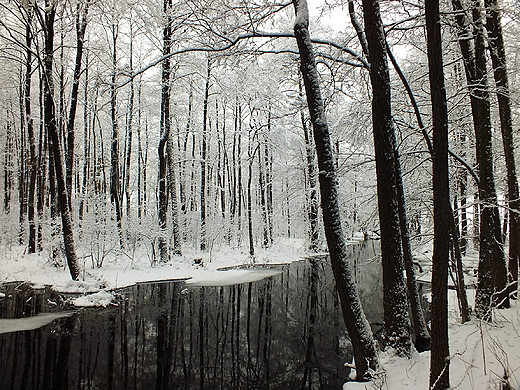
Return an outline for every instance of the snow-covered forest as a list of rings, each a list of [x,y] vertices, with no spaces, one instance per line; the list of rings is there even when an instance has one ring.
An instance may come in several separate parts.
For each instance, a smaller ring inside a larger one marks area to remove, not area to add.
[[[293,250],[301,255],[329,252],[343,315],[353,347],[358,380],[370,380],[378,373],[379,359],[359,301],[345,240],[354,236],[381,239],[384,325],[383,348],[408,358],[414,349],[431,351],[430,388],[449,388],[448,279],[456,286],[461,323],[472,320],[493,321],[493,309],[508,308],[517,297],[518,261],[520,254],[520,223],[516,141],[519,122],[519,8],[517,2],[492,0],[397,2],[341,0],[277,2],[271,1],[173,1],[24,0],[0,2],[0,252],[5,270],[25,258],[76,280],[115,262],[154,269],[173,263],[206,267],[222,253],[251,264]],[[430,268],[432,323],[424,319],[414,267],[420,253]],[[475,302],[467,299],[464,281],[477,274]]]

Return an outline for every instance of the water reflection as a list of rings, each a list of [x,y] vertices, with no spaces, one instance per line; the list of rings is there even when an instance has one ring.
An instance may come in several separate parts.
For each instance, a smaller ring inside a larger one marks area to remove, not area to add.
[[[0,335],[0,373],[2,389],[102,389],[107,388],[126,389],[339,389],[350,373],[343,363],[352,361],[351,345],[347,339],[330,266],[324,258],[290,264],[281,274],[255,282],[221,287],[189,286],[181,282],[141,284],[121,291],[123,297],[118,306],[105,309],[85,309],[39,329]],[[381,320],[380,276],[378,264],[366,260],[374,257],[374,246],[352,248],[359,269],[355,276],[362,282],[361,290],[370,321],[377,325]],[[33,299],[42,306],[34,309],[30,313],[46,310],[45,299]],[[367,276],[365,267],[371,268],[373,263],[375,275]],[[5,317],[5,305],[0,301],[1,316]]]

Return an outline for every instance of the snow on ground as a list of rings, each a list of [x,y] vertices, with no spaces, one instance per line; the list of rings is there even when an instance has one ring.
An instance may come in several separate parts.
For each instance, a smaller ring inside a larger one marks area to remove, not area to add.
[[[71,301],[75,306],[80,307],[105,307],[111,304],[115,296],[111,293],[103,290],[96,293],[85,295],[72,299]]]
[[[451,361],[450,366],[450,379],[451,389],[470,390],[504,390],[504,374],[508,373],[510,389],[520,390],[520,301],[512,301],[511,309],[496,310],[493,323],[485,323],[474,319],[470,322],[465,324],[459,324],[455,311],[451,312],[449,332]],[[381,353],[381,365],[384,372],[376,381],[365,383],[348,382],[344,385],[343,390],[370,390],[374,389],[405,390],[429,390],[429,375],[430,351],[421,353],[415,352],[410,359],[397,357],[391,354]],[[449,301],[454,302],[456,298],[452,296]]]
[[[186,281],[186,284],[196,286],[226,286],[260,280],[284,272],[280,269],[236,269],[217,271],[219,272],[211,271],[205,271]]]
[[[58,292],[81,293],[93,293],[103,290],[110,290],[129,286],[140,282],[159,281],[164,280],[197,278],[199,282],[208,285],[212,283],[226,284],[243,283],[249,281],[248,277],[257,280],[262,271],[248,270],[221,272],[213,272],[220,268],[229,267],[245,264],[271,264],[288,263],[299,260],[305,255],[304,244],[302,240],[283,240],[268,251],[258,248],[254,260],[245,252],[241,253],[234,249],[229,248],[201,253],[187,248],[183,249],[183,257],[173,257],[169,263],[151,265],[148,255],[138,254],[131,256],[123,253],[106,259],[101,268],[92,267],[90,258],[84,258],[81,263],[82,271],[80,281],[72,281],[69,272],[63,267],[55,267],[42,255],[25,255],[22,248],[18,248],[0,255],[0,283],[15,281],[25,281],[34,283],[36,288],[49,285]],[[264,270],[264,277],[273,275],[274,270]]]

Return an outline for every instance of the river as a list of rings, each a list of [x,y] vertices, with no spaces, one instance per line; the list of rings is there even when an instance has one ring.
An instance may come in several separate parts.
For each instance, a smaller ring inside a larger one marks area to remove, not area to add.
[[[6,295],[0,302],[0,389],[7,389],[285,389],[341,389],[351,370],[343,365],[352,361],[352,350],[341,314],[330,265],[326,257],[296,261],[292,264],[263,266],[282,270],[279,274],[258,281],[224,286],[197,286],[178,281],[140,284],[119,290],[118,304],[107,307],[73,310],[66,302],[67,297],[49,290],[33,290],[26,285],[10,284],[0,288]],[[380,332],[382,319],[382,283],[377,241],[369,241],[363,244],[352,245],[350,259],[355,267],[355,275],[366,314],[376,335]],[[27,326],[27,320],[34,322],[34,326]]]

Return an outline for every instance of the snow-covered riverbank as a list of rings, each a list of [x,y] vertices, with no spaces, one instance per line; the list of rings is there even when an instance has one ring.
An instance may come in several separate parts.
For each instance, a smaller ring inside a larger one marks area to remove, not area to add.
[[[254,261],[247,253],[227,248],[212,252],[202,253],[186,248],[182,257],[173,257],[169,263],[163,264],[151,264],[149,255],[145,254],[134,253],[131,257],[122,252],[113,254],[107,257],[101,268],[92,267],[90,257],[84,257],[82,261],[83,270],[80,281],[72,281],[69,272],[63,267],[56,267],[50,264],[49,260],[40,255],[28,255],[23,253],[23,248],[17,248],[0,256],[0,283],[16,281],[24,281],[33,283],[36,288],[50,285],[55,291],[84,293],[115,289],[143,282],[178,279],[186,279],[195,277],[209,283],[213,278],[223,284],[221,273],[214,273],[220,268],[248,264],[273,264],[288,263],[299,260],[306,255],[303,242],[299,240],[286,240],[267,250],[258,249]],[[241,273],[240,282],[248,281],[246,277]],[[228,273],[229,278],[237,277],[234,273]]]

